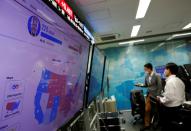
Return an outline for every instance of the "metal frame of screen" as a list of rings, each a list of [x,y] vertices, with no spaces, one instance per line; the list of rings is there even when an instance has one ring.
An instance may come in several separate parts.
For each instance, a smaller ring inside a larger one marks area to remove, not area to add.
[[[44,3],[50,8],[59,16],[62,18],[63,18],[64,21],[68,23],[66,24],[69,24],[72,28],[73,29],[79,33],[84,39],[86,39],[89,44],[88,45],[89,50],[88,55],[88,57],[86,67],[86,78],[84,82],[85,83],[83,99],[83,103],[86,101],[84,101],[86,93],[85,95],[86,84],[87,74],[88,67],[88,63],[90,51],[90,45],[91,45],[90,41],[87,40],[78,30],[73,27],[71,23],[70,23],[61,16],[56,9],[51,6],[53,5],[51,5],[45,1],[43,0]],[[62,130],[69,126],[82,112],[84,107],[84,103],[83,105],[79,110],[79,111],[75,113],[73,117],[64,123],[63,122],[63,126],[57,128],[59,129],[57,130],[61,129]]]
[[[104,82],[104,78],[105,74],[106,64],[107,57],[105,55],[104,59],[104,63],[103,72],[102,78],[101,91],[102,93],[104,90],[103,84]]]
[[[88,82],[88,88],[86,94],[86,107],[88,107],[91,103],[94,99],[95,100],[98,95],[102,90],[103,86],[102,88],[103,84],[103,78],[105,63],[105,58],[106,58],[103,54],[104,60],[103,71],[102,76],[101,89],[99,93],[95,96],[94,97],[93,99],[88,102],[89,93],[90,87],[90,81],[92,70],[93,63],[94,55],[95,48],[97,48],[94,44],[93,46],[92,53],[90,65],[90,70]]]
[[[107,56],[105,56],[104,69],[103,76],[102,90],[104,94],[104,98],[105,96],[105,88],[107,88],[106,92],[107,90],[107,95],[109,91],[108,78],[108,71],[109,73],[108,69],[109,70],[109,62],[108,65],[107,64],[108,60]],[[104,81],[106,77],[106,87],[103,87],[104,85]],[[107,75],[107,77],[104,76]],[[106,66],[107,66],[108,66],[107,68]],[[106,70],[107,72],[105,72]],[[107,96],[108,98],[108,95]]]

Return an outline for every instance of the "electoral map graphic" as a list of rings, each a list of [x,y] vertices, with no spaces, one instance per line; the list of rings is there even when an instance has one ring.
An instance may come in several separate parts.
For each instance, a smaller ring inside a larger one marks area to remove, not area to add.
[[[21,113],[22,109],[22,102],[23,102],[22,98],[17,98],[19,99],[5,101],[3,108],[3,110],[2,114],[3,120],[5,120],[9,118],[11,118]]]
[[[39,124],[43,123],[47,123],[52,121],[56,118],[59,107],[60,104],[62,99],[64,98],[65,94],[66,77],[64,76],[58,75],[49,71],[45,69],[42,73],[41,79],[37,89],[37,92],[35,98],[35,117]]]
[[[39,124],[46,124],[54,121],[56,118],[59,112],[63,112],[66,115],[69,111],[73,110],[71,108],[71,103],[74,103],[74,99],[73,94],[78,90],[79,78],[77,81],[73,88],[69,91],[66,90],[67,85],[68,87],[67,80],[67,79],[71,78],[64,75],[59,75],[50,71],[46,69],[42,71],[41,79],[38,86],[35,98],[35,117]],[[78,77],[80,78],[81,76]]]

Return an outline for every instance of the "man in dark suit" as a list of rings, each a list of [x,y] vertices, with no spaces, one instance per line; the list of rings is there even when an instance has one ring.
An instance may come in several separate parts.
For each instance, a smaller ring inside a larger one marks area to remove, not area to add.
[[[146,98],[145,113],[144,124],[144,128],[141,129],[141,131],[142,131],[146,130],[150,128],[151,118],[151,111],[152,109],[150,99],[151,96],[155,97],[159,95],[160,95],[160,94],[162,90],[162,84],[160,75],[156,74],[153,70],[153,67],[151,63],[147,63],[149,64],[145,64],[144,67],[145,73],[147,74],[145,80],[145,87],[149,88],[148,89],[148,93]]]

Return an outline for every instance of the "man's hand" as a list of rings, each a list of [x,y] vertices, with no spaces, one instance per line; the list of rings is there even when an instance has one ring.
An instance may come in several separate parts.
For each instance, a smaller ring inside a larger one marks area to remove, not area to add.
[[[141,83],[137,83],[136,85],[135,83],[135,86],[140,87],[147,87],[145,85]]]
[[[161,97],[157,96],[157,100],[159,103],[160,105],[161,103],[160,98]]]
[[[157,96],[157,101],[160,102],[160,98],[161,97]]]

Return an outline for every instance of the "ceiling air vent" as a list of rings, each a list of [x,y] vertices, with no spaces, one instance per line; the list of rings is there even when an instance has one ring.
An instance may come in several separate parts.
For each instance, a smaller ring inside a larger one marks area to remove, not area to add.
[[[102,41],[108,41],[115,40],[119,38],[119,34],[110,34],[106,35],[101,35],[100,38]]]

